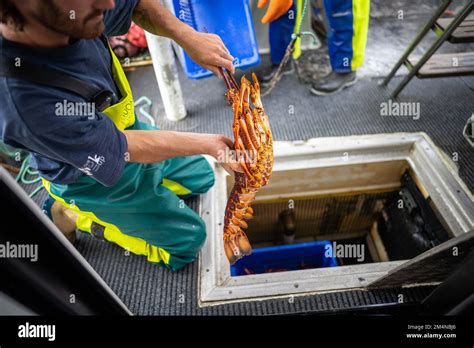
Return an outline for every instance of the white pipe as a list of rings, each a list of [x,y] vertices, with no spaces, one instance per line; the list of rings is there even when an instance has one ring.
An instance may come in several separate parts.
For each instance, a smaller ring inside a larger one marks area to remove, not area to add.
[[[186,116],[186,110],[177,72],[177,69],[172,49],[170,39],[158,36],[145,32],[149,50],[153,61],[153,65],[165,111],[167,118],[172,121],[178,121],[184,119]]]

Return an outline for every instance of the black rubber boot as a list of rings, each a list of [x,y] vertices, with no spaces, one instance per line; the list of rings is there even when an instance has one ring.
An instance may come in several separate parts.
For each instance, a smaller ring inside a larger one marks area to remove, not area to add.
[[[323,96],[333,94],[338,92],[345,88],[355,84],[357,80],[356,76],[356,72],[342,73],[331,72],[330,74],[320,81],[317,82],[312,85],[310,90],[312,94]]]

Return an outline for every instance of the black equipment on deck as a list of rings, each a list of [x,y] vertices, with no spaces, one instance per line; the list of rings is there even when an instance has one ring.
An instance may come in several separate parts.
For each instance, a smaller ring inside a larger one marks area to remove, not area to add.
[[[33,313],[48,315],[131,315],[130,311],[100,277],[41,210],[27,195],[4,168],[0,167],[0,177],[1,217],[3,225],[0,229],[0,272],[2,279],[0,283],[0,293],[3,299],[10,298]]]

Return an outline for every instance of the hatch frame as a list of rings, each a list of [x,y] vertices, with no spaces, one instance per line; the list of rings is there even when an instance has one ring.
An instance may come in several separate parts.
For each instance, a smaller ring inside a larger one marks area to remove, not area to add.
[[[282,142],[277,140],[274,144],[274,153],[275,159],[274,172],[296,169],[329,167],[400,160],[405,160],[425,192],[430,196],[440,220],[453,238],[468,232],[474,228],[474,211],[473,196],[458,175],[456,166],[450,160],[448,156],[439,150],[426,133],[393,133],[355,136],[315,138],[305,141]],[[200,198],[200,214],[206,225],[207,237],[199,258],[199,306],[217,305],[227,303],[337,291],[362,289],[372,282],[385,276],[391,271],[409,260],[342,266],[331,268],[311,269],[234,277],[230,277],[230,267],[226,258],[222,241],[224,212],[227,200],[227,172],[212,159],[208,157],[216,176],[215,185]]]

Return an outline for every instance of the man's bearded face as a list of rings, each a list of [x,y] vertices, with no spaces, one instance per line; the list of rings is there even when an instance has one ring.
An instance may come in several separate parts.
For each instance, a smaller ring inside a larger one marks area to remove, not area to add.
[[[105,11],[111,9],[115,6],[113,0],[34,0],[28,12],[29,15],[49,29],[59,33],[64,34],[77,39],[89,39],[98,37],[103,32],[105,28],[103,20]]]

